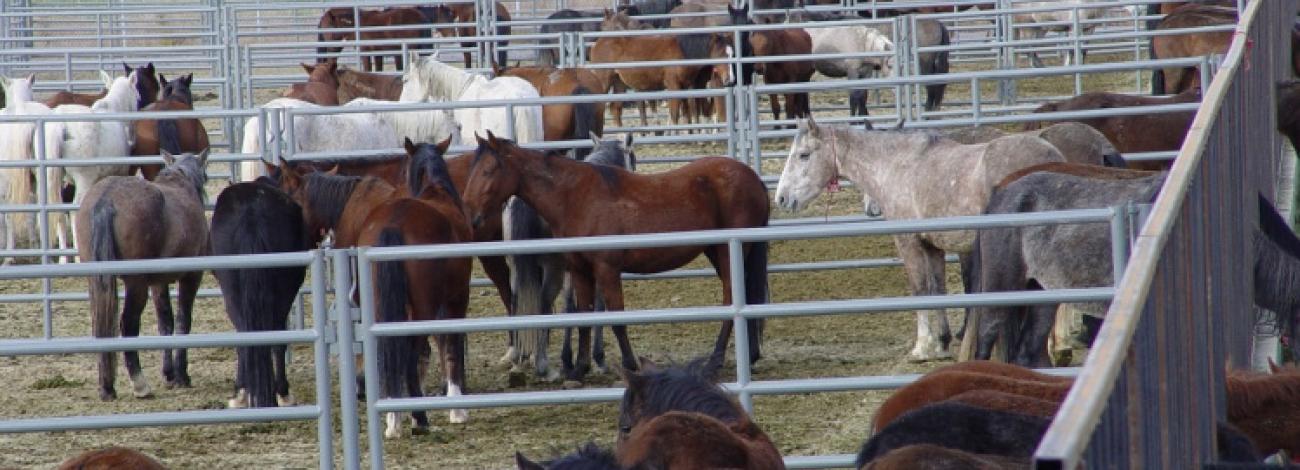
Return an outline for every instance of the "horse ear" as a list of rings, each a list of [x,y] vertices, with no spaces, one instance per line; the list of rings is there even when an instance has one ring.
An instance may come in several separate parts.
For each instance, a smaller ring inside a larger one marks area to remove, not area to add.
[[[417,146],[413,143],[409,137],[404,137],[404,148],[408,155],[414,156],[418,150]]]
[[[165,149],[161,149],[161,156],[163,159],[166,166],[172,166],[175,162],[175,157],[168,151]]]
[[[544,470],[546,468],[526,458],[520,451],[515,453],[516,468],[519,470]]]
[[[106,89],[110,87],[114,79],[106,72],[101,69],[99,72],[100,78],[104,85]]]
[[[445,155],[447,151],[450,147],[455,136],[455,134],[452,134],[442,141],[438,142],[435,146],[439,153]]]
[[[210,150],[210,147],[203,149],[197,156],[199,163],[199,168],[204,168],[206,165]]]

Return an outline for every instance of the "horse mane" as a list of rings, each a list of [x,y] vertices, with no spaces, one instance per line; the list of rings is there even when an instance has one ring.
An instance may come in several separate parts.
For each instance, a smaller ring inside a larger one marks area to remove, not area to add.
[[[637,375],[641,385],[636,387],[642,408],[642,416],[651,417],[661,415],[670,411],[694,412],[710,416],[730,425],[748,421],[748,417],[739,408],[729,394],[714,382],[710,376],[713,363],[708,357],[693,360],[684,367],[670,367],[663,370],[644,372]],[[624,406],[630,405],[625,397]]]
[[[431,57],[425,57],[412,68],[416,78],[420,80],[427,96],[431,96],[446,101],[453,101],[458,99],[469,84],[482,77],[443,63]]]
[[[323,218],[326,227],[336,227],[350,197],[362,178],[357,176],[345,176],[331,175],[319,172],[312,172],[306,176],[305,188],[307,204],[313,212],[319,215]]]
[[[1225,386],[1228,398],[1227,403],[1229,421],[1247,417],[1252,411],[1256,412],[1262,408],[1278,408],[1294,406],[1295,401],[1300,395],[1300,371],[1292,368],[1284,368],[1277,373],[1270,375],[1249,371],[1229,371],[1225,381]]]

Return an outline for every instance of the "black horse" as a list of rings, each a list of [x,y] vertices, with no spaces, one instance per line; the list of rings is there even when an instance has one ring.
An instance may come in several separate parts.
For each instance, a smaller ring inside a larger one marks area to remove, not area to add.
[[[304,227],[301,207],[279,190],[273,180],[263,177],[255,181],[231,185],[218,196],[211,224],[210,241],[213,255],[236,255],[304,251],[309,249],[309,241]],[[287,326],[288,313],[306,276],[306,267],[280,267],[214,270],[222,292],[228,316],[238,332],[284,330]],[[291,402],[285,368],[285,345],[237,348],[236,398],[230,402],[232,406],[242,406],[245,393],[250,407],[277,407],[277,396],[285,404]]]

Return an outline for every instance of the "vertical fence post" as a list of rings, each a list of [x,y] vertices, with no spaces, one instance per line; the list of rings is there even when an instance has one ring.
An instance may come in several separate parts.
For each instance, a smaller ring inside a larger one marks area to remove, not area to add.
[[[336,344],[338,355],[341,433],[341,440],[343,448],[343,466],[349,470],[358,470],[360,466],[359,439],[359,420],[357,396],[355,358],[353,347],[354,338],[353,309],[351,302],[351,276],[349,251],[339,249],[332,253],[334,284],[334,320],[337,333]]]
[[[329,359],[330,332],[328,328],[328,310],[326,298],[325,263],[324,250],[313,250],[313,259],[310,265],[311,293],[313,312],[313,325],[317,338],[313,345],[316,388],[316,405],[320,411],[317,421],[319,456],[318,467],[323,470],[333,470],[333,446],[331,385]],[[301,298],[298,306],[301,314]]]

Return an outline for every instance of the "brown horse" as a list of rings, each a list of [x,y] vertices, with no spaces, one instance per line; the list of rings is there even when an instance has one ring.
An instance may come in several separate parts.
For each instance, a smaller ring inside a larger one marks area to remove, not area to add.
[[[152,182],[133,176],[114,176],[99,181],[88,190],[77,213],[76,238],[81,260],[102,261],[202,256],[208,253],[208,225],[204,212],[207,149],[196,157],[188,153],[177,159],[164,150],[162,155],[167,164]],[[189,334],[192,309],[203,271],[169,273],[91,276],[89,283],[93,333],[95,337],[139,336],[140,316],[146,301],[146,295],[151,293],[157,314],[159,335]],[[190,387],[186,349],[163,350],[163,374],[168,387]],[[114,353],[102,353],[99,362],[100,399],[108,401],[117,397],[114,387],[116,360]],[[137,398],[149,397],[153,393],[142,373],[137,351],[125,351],[124,358]],[[173,318],[168,284],[177,281],[179,316]],[[119,276],[125,285],[125,303],[120,314],[120,331],[116,284]]]
[[[59,466],[57,470],[167,470],[166,466],[151,456],[129,448],[114,446],[106,448],[88,451],[66,461]]]
[[[1231,44],[1234,31],[1219,31],[1203,33],[1153,36],[1150,43],[1150,54],[1152,58],[1172,59],[1225,53]],[[1218,25],[1237,24],[1238,14],[1235,9],[1208,5],[1188,4],[1179,6],[1158,22],[1155,29],[1166,30]],[[1199,67],[1185,67],[1183,68],[1170,68],[1154,71],[1152,79],[1152,95],[1176,94],[1201,85]]]
[[[450,138],[436,145],[422,144],[416,146],[407,138],[405,145],[410,161],[407,173],[407,189],[396,188],[377,178],[337,176],[313,172],[302,178],[291,168],[282,168],[280,186],[303,210],[304,222],[314,235],[333,228],[336,247],[438,244],[467,242],[473,240],[456,189],[452,184],[442,154],[450,144]],[[380,262],[375,268],[376,322],[464,318],[468,304],[471,263],[467,258]],[[379,343],[379,371],[382,397],[422,396],[422,376],[427,370],[429,347],[426,339],[411,337],[383,338]],[[461,395],[465,382],[465,333],[436,337],[448,397]],[[386,437],[396,437],[401,430],[394,413],[387,415]],[[428,419],[424,412],[414,412],[416,432],[427,431]],[[451,410],[449,419],[456,424],[467,419],[466,410]]]
[[[476,23],[475,5],[471,3],[441,4],[432,8],[426,7],[422,8],[431,21],[442,24],[447,23]],[[477,37],[475,26],[463,26],[461,27],[444,27],[438,29],[442,37]],[[502,40],[496,42],[497,53],[495,58],[488,58],[489,62],[494,59],[496,64],[505,64],[507,60],[507,51],[502,49],[509,41]],[[510,21],[511,15],[501,2],[497,1],[494,6],[497,22]],[[496,36],[509,36],[511,32],[510,26],[500,25],[496,27]],[[467,50],[463,55],[465,68],[471,68],[471,53]],[[465,48],[472,48],[476,46],[476,42],[462,42],[461,46]]]
[[[192,118],[181,119],[138,120],[133,123],[136,140],[132,148],[132,155],[141,155],[146,156],[159,155],[162,149],[174,154],[199,152],[209,147],[208,134],[201,120]],[[191,73],[169,82],[160,73],[159,78],[163,88],[163,95],[162,99],[145,107],[142,111],[177,111],[193,109],[192,93],[190,87],[193,77]],[[144,177],[152,181],[162,168],[161,164],[138,165]],[[131,168],[131,174],[135,174],[135,168]]]
[[[599,77],[587,69],[560,69],[552,67],[508,67],[494,66],[494,76],[511,76],[523,79],[532,84],[542,97],[563,96],[576,96],[601,92],[601,83]],[[551,141],[562,140],[586,140],[592,133],[603,134],[605,115],[605,103],[571,103],[547,105],[542,106],[545,140]],[[582,160],[590,151],[584,147],[574,148],[575,158]]]
[[[390,101],[399,101],[401,90],[403,84],[401,75],[388,75],[358,71],[345,67],[339,67],[334,71],[338,85],[338,101],[344,103],[356,98],[367,98]]]
[[[673,36],[667,35],[654,36],[604,37],[597,40],[590,50],[589,63],[604,63],[683,60],[690,58],[703,58],[708,56],[708,37],[700,44],[693,39],[684,44],[680,38],[694,35]],[[596,75],[601,78],[603,86],[601,91],[620,93],[628,89],[640,91],[675,91],[693,89],[704,67],[699,66],[667,66],[663,67],[639,67],[595,70]],[[669,99],[669,110],[671,121],[675,126],[683,116],[689,122],[693,121],[692,105],[691,100]],[[607,11],[602,30],[619,29],[618,23],[626,17],[626,13],[612,13]],[[616,125],[622,126],[622,103],[610,103]],[[648,125],[645,110],[641,109],[642,126]]]
[[[940,470],[953,469],[976,470],[1014,470],[1031,468],[1029,459],[992,455],[976,454],[932,444],[914,444],[891,450],[883,455],[868,462],[861,466],[860,470]]]
[[[715,384],[718,362],[707,358],[694,361],[685,367],[661,370],[648,360],[641,359],[641,372],[623,372],[626,387],[620,408],[619,435],[615,453],[623,468],[663,468],[701,470],[722,468],[760,470],[785,469],[782,457],[770,439],[727,392]]]
[[[753,169],[728,157],[703,157],[674,170],[656,174],[640,174],[606,166],[591,165],[520,148],[511,141],[497,138],[489,132],[486,140],[480,138],[465,191],[467,211],[475,227],[483,224],[488,214],[499,212],[509,196],[517,196],[534,208],[557,237],[574,237],[766,226],[770,217],[766,188]],[[724,245],[654,248],[565,254],[579,311],[594,311],[594,294],[598,288],[609,312],[625,309],[620,273],[651,273],[674,269],[705,253],[722,283],[724,304],[731,304],[729,252]],[[748,305],[767,302],[767,243],[754,243],[744,246],[745,289]],[[591,365],[590,328],[581,328],[579,335],[578,366],[567,372],[570,380],[579,380]],[[613,327],[626,369],[635,370],[637,365],[624,325]],[[727,320],[719,334],[713,352],[719,361],[724,357],[733,325]],[[749,320],[748,336],[751,345],[749,362],[760,358],[758,321]]]
[[[749,40],[755,56],[807,55],[812,53],[812,39],[803,28],[790,28],[781,30],[755,31],[750,33]],[[815,70],[812,61],[786,60],[779,62],[765,62],[755,64],[754,71],[763,75],[765,84],[809,82]],[[811,109],[807,92],[783,94],[786,104],[786,120],[809,116]],[[774,94],[770,99],[774,119],[780,119],[781,106]]]
[[[1195,115],[1195,111],[1115,116],[1080,119],[1076,120],[1101,131],[1118,151],[1124,154],[1140,152],[1179,150]],[[1061,101],[1045,104],[1036,109],[1035,113],[1077,110],[1086,110],[1198,102],[1201,98],[1199,88],[1194,88],[1170,97],[1150,97],[1101,92],[1087,93]],[[1129,162],[1129,168],[1157,170],[1169,167],[1169,162]],[[1036,130],[1044,125],[1044,121],[1035,121],[1024,124],[1024,130]]]
[[[355,16],[352,7],[328,8],[318,22],[318,29],[337,28],[356,28],[356,15],[360,16],[361,40],[399,40],[428,39],[432,38],[432,28],[419,26],[429,24],[431,19],[417,7],[391,7],[380,10],[359,10]],[[385,44],[359,46],[363,71],[383,71],[383,54],[370,54],[375,51],[392,51],[396,70],[403,70],[403,58],[401,44]],[[350,31],[318,33],[318,42],[354,40],[355,34]],[[322,63],[338,57],[325,57],[340,52],[342,47],[319,46],[317,62]],[[429,49],[433,46],[427,43],[410,45],[410,49]],[[403,29],[367,30],[363,28],[394,27],[396,26],[411,26]]]
[[[337,91],[339,87],[338,79],[335,74],[337,67],[337,62],[331,60],[314,65],[300,64],[308,75],[308,82],[292,84],[289,89],[282,93],[281,97],[292,98],[323,106],[337,106],[339,103]]]
[[[136,86],[139,97],[137,104],[137,110],[142,109],[156,100],[159,94],[160,86],[154,65],[150,62],[145,67],[133,68],[124,62],[123,65],[126,77],[130,75],[132,71],[138,71]],[[83,94],[66,91],[59,91],[44,101],[45,105],[52,109],[58,105],[67,104],[75,104],[92,107],[93,103],[107,95],[107,89],[97,94]]]

